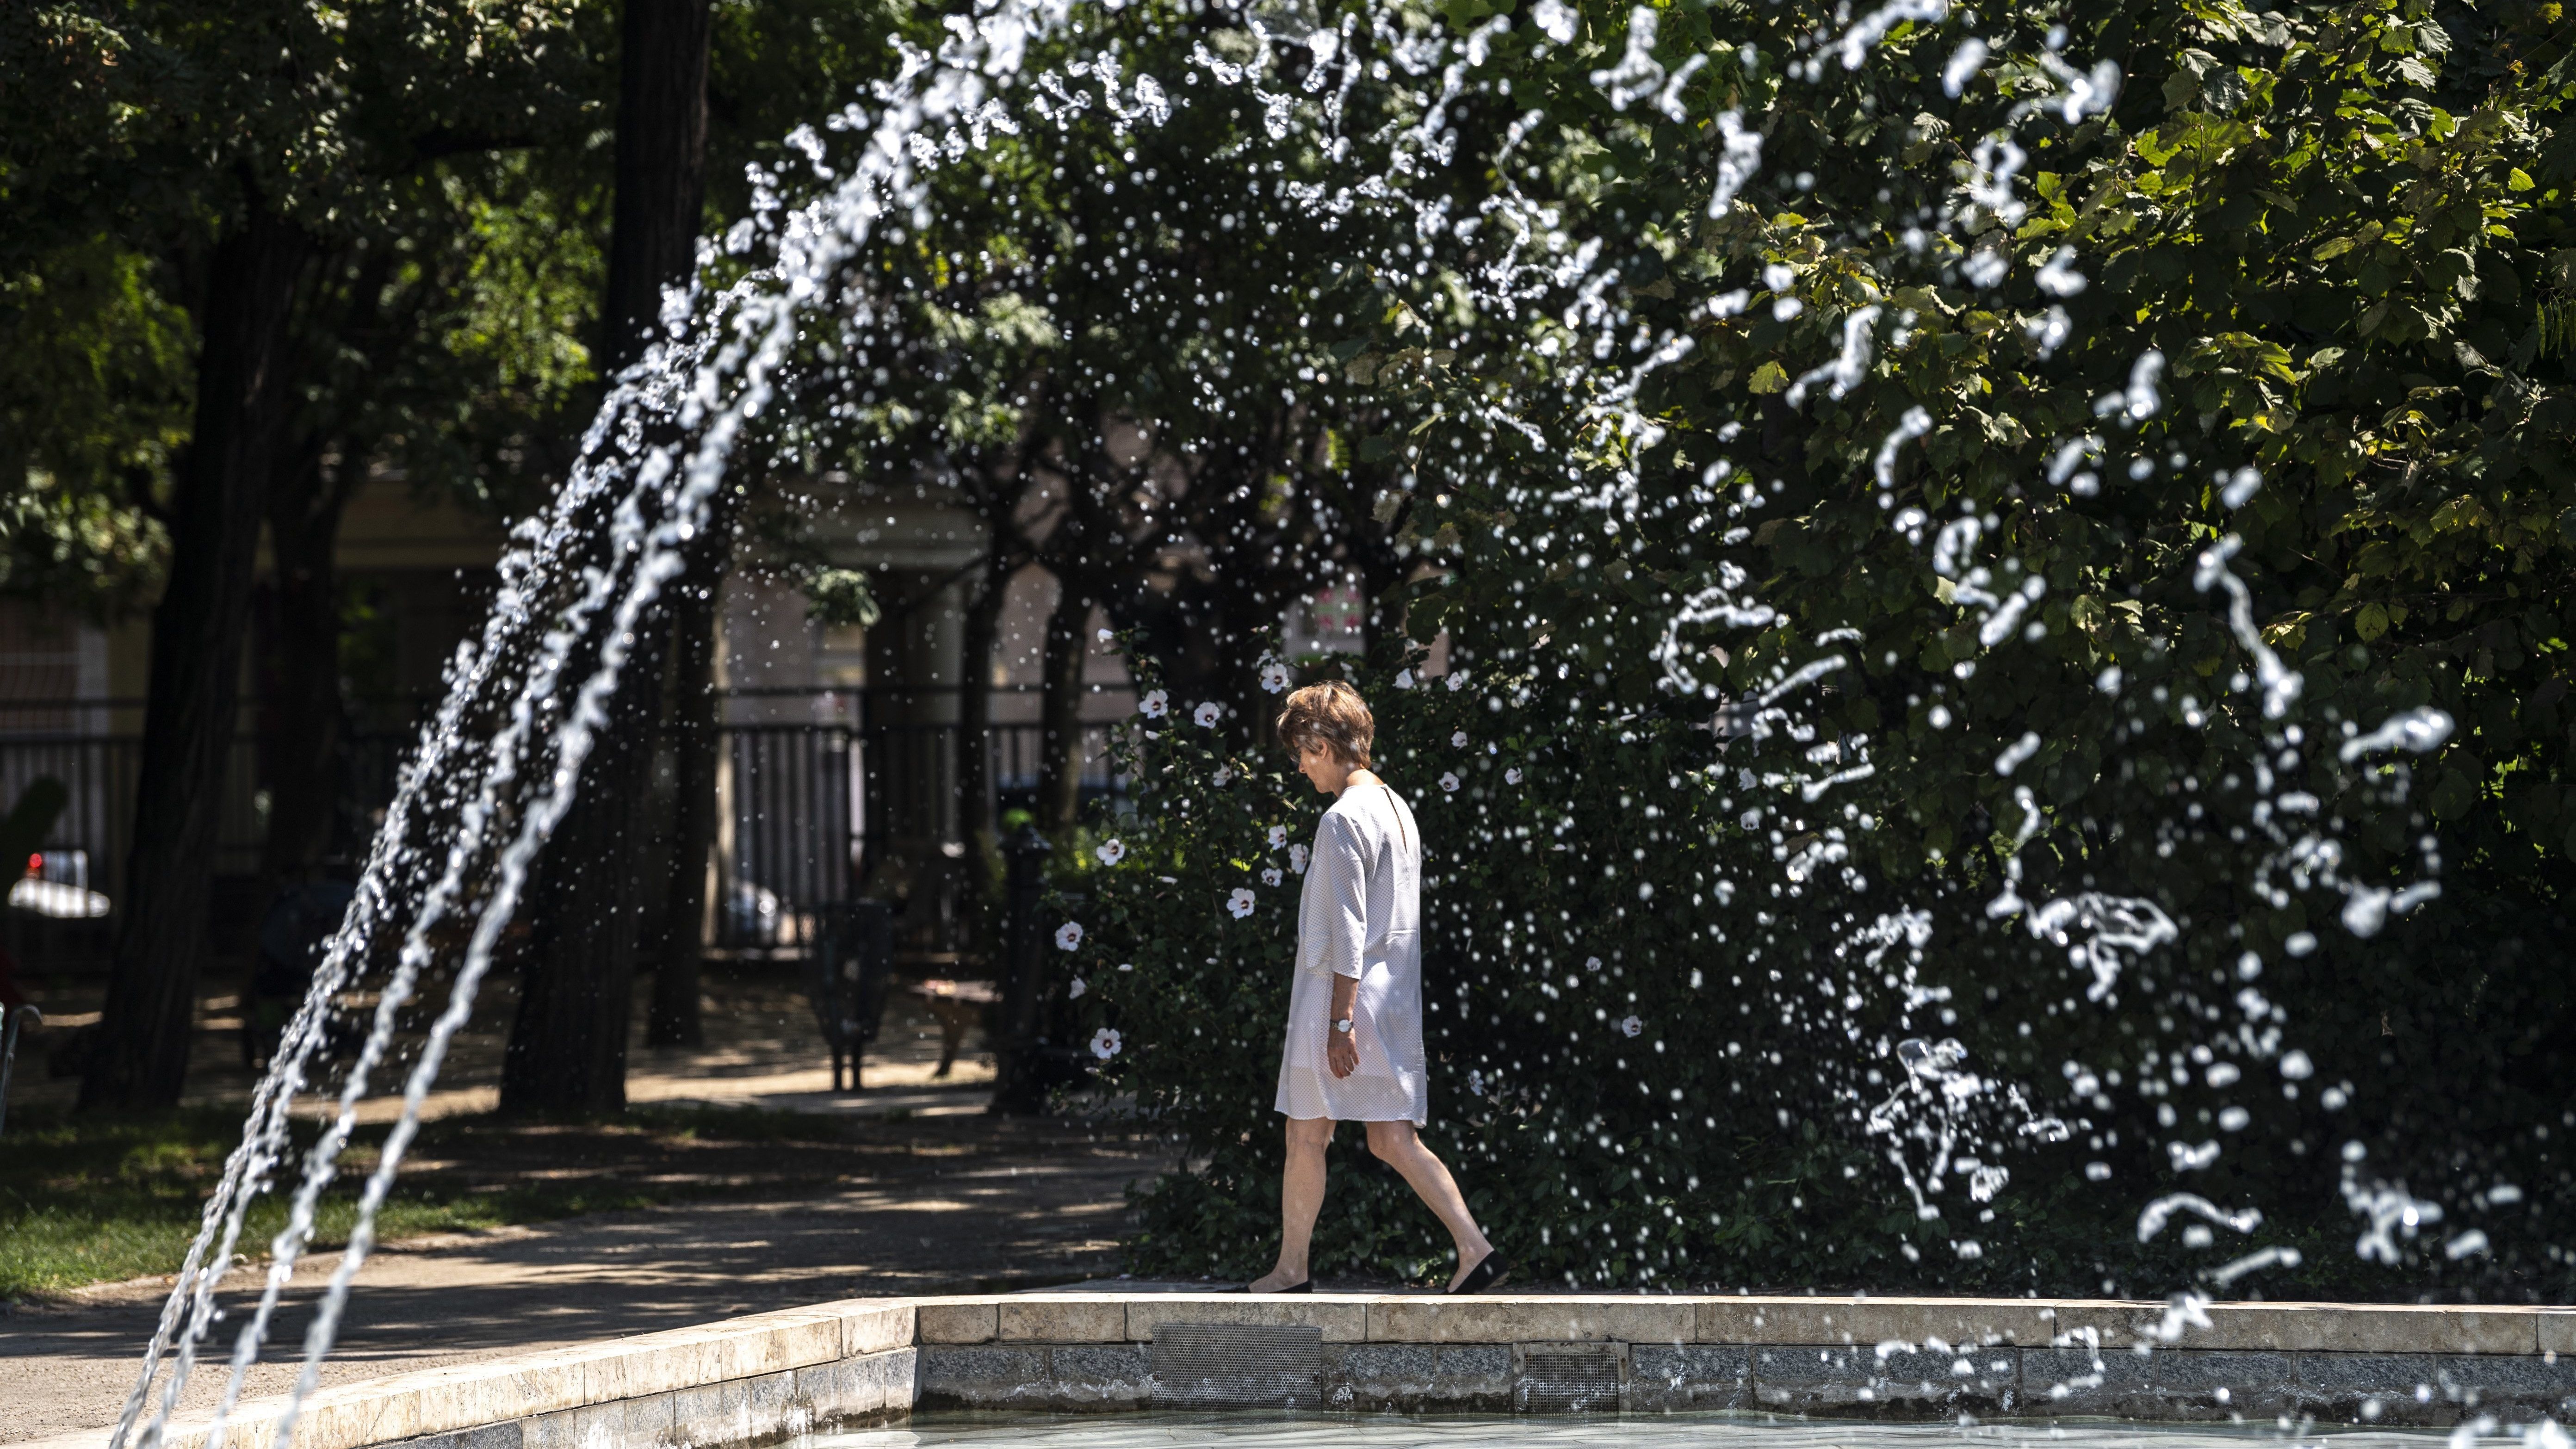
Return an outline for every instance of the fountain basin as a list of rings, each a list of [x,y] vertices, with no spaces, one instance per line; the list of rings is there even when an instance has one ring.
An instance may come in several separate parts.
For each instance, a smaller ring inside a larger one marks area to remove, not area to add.
[[[1319,1294],[1300,1297],[1070,1291],[913,1299],[856,1299],[340,1386],[313,1394],[293,1428],[291,1449],[650,1449],[771,1442],[821,1430],[888,1424],[921,1410],[1130,1412],[1181,1407],[1420,1413],[1660,1412],[1726,1410],[1879,1419],[2114,1417],[2149,1421],[2338,1423],[2416,1426],[2576,1417],[2576,1308],[2217,1303],[2172,1346],[2155,1343],[2165,1304],[2094,1300],[1592,1295]],[[247,1401],[212,1445],[206,1424],[172,1425],[167,1449],[269,1449],[283,1401]],[[104,1430],[44,1441],[27,1449],[104,1449]]]

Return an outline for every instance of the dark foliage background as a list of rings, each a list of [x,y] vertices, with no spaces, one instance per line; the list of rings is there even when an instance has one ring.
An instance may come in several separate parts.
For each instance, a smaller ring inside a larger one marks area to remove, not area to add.
[[[1966,31],[1899,25],[1844,82],[1823,10],[1721,4],[1666,13],[1657,57],[1709,56],[1677,117],[1612,106],[1590,71],[1618,56],[1622,17],[1596,11],[1562,51],[1510,50],[1514,95],[1563,127],[1521,178],[1627,252],[1623,306],[1697,341],[1641,398],[1660,432],[1605,439],[1562,417],[1550,452],[1476,425],[1479,398],[1583,393],[1570,347],[1423,377],[1404,534],[1432,570],[1406,596],[1415,638],[1446,628],[1464,688],[1394,689],[1395,656],[1362,669],[1392,777],[1425,821],[1436,1144],[1531,1272],[1581,1282],[2556,1301],[2571,1288],[2564,890],[2572,857],[2563,604],[2576,551],[2576,487],[2566,475],[2567,55],[2551,6],[2010,8],[1982,19],[1993,88],[1947,99],[1939,75]],[[1150,1191],[1139,1268],[1246,1275],[1269,1261],[1278,1151],[1270,1095],[1294,897],[1257,883],[1260,825],[1312,826],[1245,718],[1140,740],[1136,860],[1094,880],[1086,1001],[1128,1035],[1105,1078],[1188,1139],[1193,1167]],[[1363,1167],[1338,1178],[1320,1251],[1343,1271],[1433,1275],[1436,1230],[1392,1178]],[[1722,111],[1764,131],[1763,169],[1730,210],[1706,219]],[[2343,740],[2423,706],[2456,723],[2438,749],[2340,757]],[[2030,154],[2017,207],[1977,197],[1979,140],[2009,123]],[[2100,55],[2126,72],[2107,111],[2029,120]],[[1974,1085],[1934,1112],[1943,1081],[1900,1065],[1905,1039],[1957,1041]],[[1880,308],[1879,351],[1842,390],[1817,375],[1862,307]],[[2183,1214],[2141,1240],[2143,1209],[2175,1192],[2264,1216],[2249,1233]],[[2118,944],[2107,911],[2129,898],[2162,913],[2179,938],[2142,951]],[[2304,681],[2266,715],[2266,654]],[[1948,1122],[1958,1135],[1936,1191],[1937,1144],[1905,1133]],[[2410,914],[2380,909],[2423,878],[2443,894]],[[2299,1264],[2227,1270],[2255,1247],[2296,1250]],[[2011,1181],[1981,1203],[1967,1181],[1999,1164]],[[2086,285],[2041,280],[2062,245]],[[1219,905],[1240,884],[1261,904],[1238,924]]]

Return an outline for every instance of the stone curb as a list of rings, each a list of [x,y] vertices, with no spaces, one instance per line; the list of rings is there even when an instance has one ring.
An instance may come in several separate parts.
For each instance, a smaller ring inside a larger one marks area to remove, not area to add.
[[[415,1442],[419,1449],[592,1449],[750,1442],[908,1412],[916,1402],[1059,1408],[1137,1407],[1151,1398],[1151,1348],[1157,1323],[1291,1325],[1321,1330],[1328,1400],[1339,1406],[1491,1407],[1509,1400],[1513,1361],[1530,1344],[1617,1344],[1622,1403],[1635,1409],[1742,1407],[1814,1412],[1961,1411],[2191,1417],[2356,1412],[2419,1423],[2438,1405],[2512,1404],[2576,1409],[2576,1308],[2217,1303],[2171,1349],[2139,1355],[2166,1312],[2163,1304],[2090,1300],[1591,1295],[1275,1295],[1064,1292],[913,1299],[857,1299],[334,1387],[310,1396],[294,1426],[290,1449],[360,1449]],[[271,1449],[283,1399],[245,1401],[212,1446],[206,1424],[172,1425],[165,1449]],[[102,1430],[21,1445],[18,1449],[104,1449]]]

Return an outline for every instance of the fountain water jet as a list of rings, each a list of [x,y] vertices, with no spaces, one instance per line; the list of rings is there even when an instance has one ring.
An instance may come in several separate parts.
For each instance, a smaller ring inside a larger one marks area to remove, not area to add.
[[[369,861],[365,885],[259,1093],[119,1424],[120,1447],[140,1419],[164,1354],[178,1355],[143,1445],[155,1444],[214,1319],[212,1300],[251,1195],[267,1184],[329,1007],[385,925],[403,923],[408,883],[433,864],[412,833],[452,819],[454,830],[408,917],[396,967],[328,1130],[309,1156],[257,1309],[235,1343],[226,1412],[256,1357],[367,1090],[435,952],[432,928],[471,917],[471,941],[405,1090],[403,1111],[361,1198],[358,1225],[307,1338],[298,1396],[311,1390],[447,1046],[466,1019],[533,864],[567,806],[638,627],[672,578],[734,451],[792,363],[797,332],[880,221],[923,206],[925,172],[1021,128],[1008,100],[1058,125],[1088,103],[1094,79],[1119,126],[1162,125],[1187,96],[1097,57],[1026,77],[1027,47],[1062,31],[1068,11],[1003,2],[960,22],[938,57],[909,51],[900,77],[827,124],[865,139],[836,180],[821,136],[802,130],[790,141],[833,186],[821,199],[790,209],[769,177],[750,217],[702,260],[761,253],[766,265],[732,288],[673,297],[666,336],[612,394],[586,436],[582,464],[547,513],[516,531],[501,598],[477,648],[463,655]],[[1694,351],[1687,331],[1641,318],[1618,294],[1620,256],[1600,237],[1569,237],[1563,209],[1525,196],[1507,166],[1476,215],[1507,243],[1479,254],[1446,195],[1407,192],[1457,157],[1459,107],[1509,19],[1498,16],[1460,37],[1423,37],[1380,11],[1293,39],[1248,16],[1253,55],[1242,65],[1199,48],[1194,62],[1218,83],[1248,87],[1274,140],[1320,115],[1336,164],[1364,155],[1337,128],[1372,54],[1410,77],[1438,77],[1386,154],[1386,173],[1300,197],[1328,213],[1411,206],[1419,245],[1457,253],[1482,316],[1560,326],[1537,350],[1560,368],[1548,382],[1467,402],[1456,416],[1540,455],[1560,443],[1577,461],[1541,489],[1545,505],[1601,516],[1607,533],[1646,514],[1637,459],[1666,433],[1641,399],[1656,375]],[[1952,1043],[1911,1036],[1889,1046],[1906,1075],[1869,1118],[1925,1217],[1944,1177],[1965,1173],[1979,1202],[2005,1185],[1999,1158],[2021,1139],[2070,1131],[2018,1087],[1968,1070]],[[1774,672],[1750,701],[1728,700],[1696,667],[1703,630],[1764,628],[1780,621],[1739,568],[1677,604],[1658,657],[1673,695],[1712,701],[1752,744],[1815,741],[1801,699],[1851,660],[1829,652]],[[2042,814],[2024,790],[2024,818],[1995,907],[2093,972],[2092,998],[2109,1002],[2126,952],[2142,957],[2179,933],[2151,900],[2095,893],[2022,901],[2020,856]],[[1966,239],[2028,211],[2013,189],[2029,155],[2012,128],[2026,121],[2072,126],[2110,106],[2119,77],[2108,61],[2079,72],[2050,45],[2041,60],[2060,88],[2016,104],[2006,127],[1978,140],[1962,203],[1938,220],[1941,234]],[[1984,552],[1992,527],[1969,515],[1934,530],[1930,562],[1991,656],[2014,648],[2040,595],[2037,577],[2009,586],[2019,561]],[[1839,398],[1906,345],[1907,314],[1873,302],[1845,314],[1838,349],[1789,388],[1788,406]],[[2276,861],[2353,902],[2344,919],[2356,932],[2429,897],[2429,881],[2397,891],[2343,879],[2331,835],[2275,826]],[[1667,71],[1655,58],[1654,11],[1631,16],[1622,59],[1592,76],[1616,109],[1682,116],[1682,89],[1707,58]],[[2232,535],[2203,553],[2193,582],[2226,595],[2228,628],[2257,665],[2267,721],[2287,718],[2301,685],[2256,633]],[[1873,779],[1867,740],[1835,740],[1745,782],[1816,804]],[[1902,950],[1901,1020],[1943,999],[1915,979],[1926,941],[1911,917],[1881,915],[1839,941],[1875,974]],[[1902,21],[1942,21],[1947,6],[1899,0],[1820,40],[1797,77],[1821,85],[1827,53],[1855,72]],[[1720,115],[1710,216],[1729,217],[1762,166],[1762,136],[1732,107]],[[2160,411],[2161,353],[2147,352],[2098,412],[2101,429],[2136,428]],[[2346,762],[2368,749],[2437,744],[2449,721],[2411,717],[2341,744]],[[1783,874],[1796,887],[1859,876],[1822,832]],[[1935,426],[1919,406],[1888,433],[1876,456],[1879,487],[1892,490],[1899,452]],[[1981,75],[1993,52],[1968,36],[1941,75],[1953,96]],[[2072,249],[2060,249],[2043,275],[2053,296],[2081,289]],[[1305,84],[1267,89],[1283,49],[1312,58]],[[1973,286],[2000,282],[1992,255],[1969,246],[1957,266]],[[2040,742],[2000,743],[1995,773],[2010,776]],[[1888,521],[1919,546],[1931,520],[1909,508]],[[2297,813],[2258,754],[2267,809]],[[1707,315],[1734,316],[1751,303],[1752,287],[1714,299]],[[1767,278],[1778,318],[1805,305]],[[1725,475],[1712,466],[1701,489],[1713,513]],[[2301,746],[2294,726],[2265,742],[2264,752]],[[1842,1015],[1857,1042],[1863,987]],[[1760,499],[1749,491],[1726,510],[1730,526]],[[2259,1253],[2222,1269],[2221,1284],[2251,1270]],[[2091,435],[2068,445],[2080,461],[2103,447]],[[2352,1185],[2354,1199],[2379,1205],[2389,1191]],[[1514,123],[1498,154],[1525,143],[1525,123]],[[2067,341],[2061,308],[2047,350]],[[2076,481],[2051,465],[2050,487]]]

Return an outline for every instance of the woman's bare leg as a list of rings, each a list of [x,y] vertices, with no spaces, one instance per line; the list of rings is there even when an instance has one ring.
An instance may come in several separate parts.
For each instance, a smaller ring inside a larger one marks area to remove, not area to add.
[[[1369,1147],[1373,1154],[1393,1166],[1453,1235],[1458,1264],[1450,1286],[1455,1287],[1493,1248],[1481,1232],[1446,1166],[1420,1140],[1413,1124],[1405,1121],[1375,1121],[1367,1123]]]
[[[1274,1271],[1249,1285],[1252,1292],[1268,1292],[1306,1282],[1310,1275],[1309,1257],[1312,1232],[1324,1200],[1326,1179],[1326,1150],[1337,1124],[1330,1118],[1292,1119],[1286,1120],[1286,1161],[1282,1183],[1282,1241]]]

